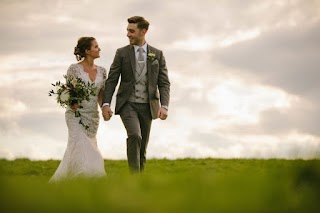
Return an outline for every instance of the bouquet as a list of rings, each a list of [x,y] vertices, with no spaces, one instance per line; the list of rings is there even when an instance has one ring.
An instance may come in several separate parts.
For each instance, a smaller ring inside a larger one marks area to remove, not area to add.
[[[81,105],[82,101],[86,100],[87,101],[91,100],[90,99],[90,95],[95,95],[96,93],[96,88],[94,84],[95,83],[85,83],[81,78],[77,77],[68,77],[66,75],[62,76],[66,79],[66,83],[64,84],[59,81],[58,81],[54,84],[51,85],[55,87],[56,87],[56,92],[52,89],[53,90],[49,91],[49,96],[57,95],[57,101],[61,106],[67,108],[65,107],[70,106],[74,104],[78,104],[79,108],[83,108]],[[80,117],[79,125],[80,123],[86,130],[90,127],[82,122],[80,111],[79,113],[78,109],[76,112],[75,110],[75,117]]]

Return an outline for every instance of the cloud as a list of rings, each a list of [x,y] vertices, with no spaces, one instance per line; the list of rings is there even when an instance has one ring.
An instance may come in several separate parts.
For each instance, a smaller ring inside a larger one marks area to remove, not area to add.
[[[64,111],[47,93],[51,88],[51,83],[62,78],[71,63],[77,63],[72,52],[79,36],[92,36],[96,37],[102,50],[101,58],[95,62],[108,69],[113,59],[116,49],[128,44],[126,36],[127,18],[136,15],[142,15],[151,23],[146,42],[164,51],[171,81],[171,100],[169,108],[169,117],[167,121],[154,121],[148,151],[148,157],[156,158],[209,157],[298,157],[306,158],[319,157],[319,110],[318,61],[320,25],[319,1],[265,1],[247,0],[239,2],[231,1],[206,1],[188,0],[181,8],[181,3],[165,0],[161,2],[135,1],[63,1],[51,1],[29,0],[24,2],[14,1],[2,1],[0,9],[1,40],[0,61],[3,66],[1,70],[0,101],[0,157],[10,158],[25,157],[36,159],[62,158],[67,142],[67,130],[64,119]],[[126,159],[125,144],[126,134],[120,118],[116,116],[109,122],[101,122],[97,137],[100,150],[105,158],[118,159]]]
[[[288,134],[289,132],[296,131],[308,134],[319,135],[319,129],[316,123],[320,113],[318,106],[319,102],[318,83],[317,81],[320,77],[318,70],[320,63],[317,58],[317,54],[320,50],[320,29],[319,31],[320,22],[315,23],[307,24],[302,27],[296,28],[292,28],[278,29],[260,36],[259,38],[230,46],[230,47],[215,52],[214,58],[226,66],[231,67],[229,71],[238,76],[240,76],[244,73],[262,84],[269,85],[283,90],[289,94],[295,96],[291,106],[285,110],[273,109],[269,109],[260,113],[260,124],[250,126],[242,125],[234,127],[234,129],[239,128],[246,132],[254,131],[272,134]]]
[[[13,154],[8,150],[5,149],[1,150],[0,148],[0,158],[3,159],[14,160],[15,158],[14,154]]]
[[[314,135],[320,137],[320,128],[318,124],[319,118],[320,120],[319,110],[317,109],[306,110],[304,106],[300,107],[299,106],[287,111],[269,110],[261,114],[261,126],[267,133],[274,134],[278,132],[283,133],[287,133],[291,131],[295,131],[308,134]]]
[[[309,25],[305,25],[298,28],[297,27],[282,29],[278,29],[260,36],[256,39],[234,45],[216,52],[213,57],[225,65],[234,68],[242,72],[246,72],[253,76],[259,81],[264,84],[270,85],[284,89],[290,93],[303,96],[315,100],[319,100],[320,96],[316,89],[319,86],[317,80],[320,76],[318,69],[320,63],[316,55],[320,50],[320,22]]]
[[[199,131],[194,131],[188,140],[193,141],[196,147],[200,147],[204,150],[210,150],[211,154],[206,157],[213,156],[219,158],[240,158],[278,158],[295,159],[293,158],[311,159],[320,157],[320,147],[319,138],[308,135],[303,135],[294,133],[280,137],[269,135],[257,135],[253,134],[244,135],[240,134],[238,135],[233,132],[225,132],[217,130],[212,130],[211,132]]]
[[[0,11],[2,18],[0,22],[1,27],[0,32],[2,36],[0,54],[4,55],[22,53],[24,54],[49,52],[50,53],[70,52],[71,54],[78,38],[82,36],[94,36],[103,44],[108,47],[113,46],[114,41],[119,41],[119,34],[123,34],[124,41],[127,41],[125,35],[125,27],[118,24],[113,24],[113,22],[117,23],[126,24],[126,20],[121,16],[115,16],[109,11],[116,10],[121,11],[121,4],[103,1],[99,1],[94,4],[90,1],[51,1],[30,0],[22,2],[14,1],[5,3],[1,1],[1,7]]]

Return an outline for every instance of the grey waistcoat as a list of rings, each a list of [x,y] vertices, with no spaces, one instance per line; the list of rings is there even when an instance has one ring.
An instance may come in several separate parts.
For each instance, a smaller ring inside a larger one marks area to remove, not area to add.
[[[139,65],[137,61],[136,62],[136,69],[134,73],[135,80],[135,84],[129,99],[130,102],[143,103],[147,103],[149,102],[147,86],[148,81],[147,76],[147,67],[146,63],[144,63],[144,67],[140,75],[139,74]]]

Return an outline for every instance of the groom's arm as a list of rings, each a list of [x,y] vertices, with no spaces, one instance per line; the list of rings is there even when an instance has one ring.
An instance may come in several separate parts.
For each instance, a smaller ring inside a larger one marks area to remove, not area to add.
[[[170,83],[168,75],[168,72],[164,56],[163,55],[162,51],[160,51],[159,67],[158,86],[159,91],[160,95],[160,100],[161,106],[169,107],[170,93]]]
[[[116,52],[113,62],[111,65],[107,80],[106,79],[105,85],[105,89],[103,99],[103,104],[109,104],[109,106],[110,106],[115,89],[118,83],[121,71],[121,59],[120,52],[119,48]]]

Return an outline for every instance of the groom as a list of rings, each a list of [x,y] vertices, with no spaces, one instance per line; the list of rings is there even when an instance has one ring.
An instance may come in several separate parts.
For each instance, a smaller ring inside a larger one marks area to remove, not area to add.
[[[116,97],[115,114],[119,114],[126,129],[127,133],[127,155],[130,171],[134,173],[138,173],[143,171],[146,163],[146,153],[150,132],[152,120],[158,118],[164,120],[168,117],[168,112],[170,85],[165,59],[162,52],[146,43],[145,36],[148,30],[149,22],[142,17],[135,16],[128,19],[127,34],[130,44],[117,50],[105,84],[105,90],[103,98],[103,102],[102,113],[105,120],[110,120],[113,113],[110,107],[113,94],[118,83],[119,78],[121,77],[120,85]]]

